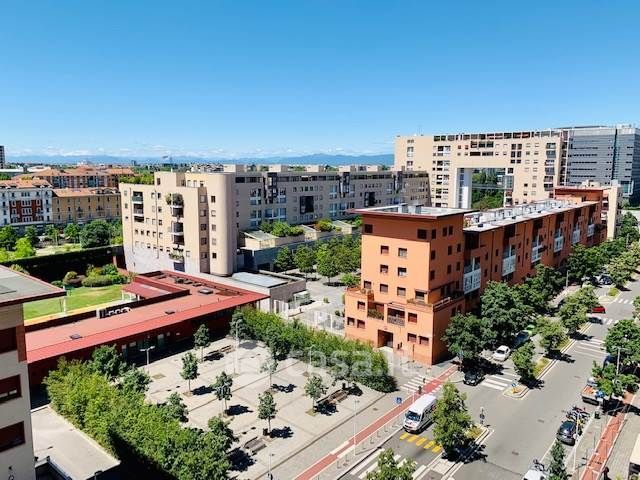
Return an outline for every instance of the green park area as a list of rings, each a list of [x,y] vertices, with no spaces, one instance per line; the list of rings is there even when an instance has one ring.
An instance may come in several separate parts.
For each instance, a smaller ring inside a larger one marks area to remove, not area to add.
[[[115,301],[121,299],[121,292],[123,285],[118,284],[101,287],[80,287],[71,289],[67,292],[66,303],[68,312],[74,310]],[[29,302],[24,305],[24,319],[30,319],[42,316],[55,314],[63,312],[63,297]]]

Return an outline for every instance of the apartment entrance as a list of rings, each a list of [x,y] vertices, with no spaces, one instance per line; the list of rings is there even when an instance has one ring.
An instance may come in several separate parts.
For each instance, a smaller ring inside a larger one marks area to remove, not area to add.
[[[377,346],[380,347],[389,347],[393,349],[393,333],[381,330],[378,330],[378,341]]]

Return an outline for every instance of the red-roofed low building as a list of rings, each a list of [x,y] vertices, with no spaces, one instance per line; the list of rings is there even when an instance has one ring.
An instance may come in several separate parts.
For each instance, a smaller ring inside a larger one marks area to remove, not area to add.
[[[9,225],[22,229],[30,225],[41,226],[51,222],[52,194],[51,185],[46,181],[41,179],[17,176],[9,180],[0,181],[0,226]]]
[[[136,296],[137,300],[129,304],[118,305],[102,311],[98,314],[70,316],[50,322],[27,325],[26,340],[30,382],[31,386],[39,385],[50,370],[55,368],[60,357],[71,359],[89,359],[94,349],[102,345],[116,345],[126,359],[133,359],[141,355],[141,349],[153,345],[157,353],[178,343],[191,341],[194,332],[202,324],[206,324],[213,335],[224,334],[227,330],[234,308],[246,305],[254,306],[267,295],[225,285],[175,272],[155,272],[136,276],[131,284],[123,288]]]

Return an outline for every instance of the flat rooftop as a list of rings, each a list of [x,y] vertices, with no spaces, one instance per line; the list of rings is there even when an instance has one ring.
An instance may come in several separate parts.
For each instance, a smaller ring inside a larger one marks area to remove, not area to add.
[[[48,298],[65,296],[66,292],[63,290],[43,281],[0,265],[0,307],[24,303]]]
[[[105,451],[95,442],[48,406],[32,410],[31,416],[33,435],[34,453],[38,461],[44,460],[47,456],[71,478],[76,479],[82,479],[93,478],[95,472],[100,470],[104,472],[118,466],[120,462]]]
[[[470,212],[470,210],[465,209],[438,207],[429,207],[418,205],[409,205],[404,203],[394,205],[359,209],[352,210],[351,212],[360,215],[365,214],[398,215],[414,217],[420,217],[434,219],[454,215],[464,214]]]
[[[264,274],[245,272],[237,272],[232,275],[231,278],[249,284],[267,288],[271,288],[277,286],[289,283],[289,280],[284,278],[280,278],[273,276]]]
[[[597,204],[597,202],[593,201],[573,202],[568,200],[549,199],[527,204],[505,207],[478,212],[469,213],[465,215],[464,224],[464,231],[471,232],[481,232],[513,224],[532,219],[541,218],[550,214],[561,213],[585,206]]]
[[[166,290],[165,295],[156,296],[157,301],[148,305],[133,307],[129,311],[105,318],[92,317],[87,319],[32,331],[26,333],[27,359],[29,363],[60,356],[75,351],[115,342],[123,338],[140,335],[152,330],[165,327],[228,309],[265,299],[267,295],[224,285],[179,273],[180,272],[162,272],[138,276],[144,278],[143,291],[148,293],[150,286],[155,294],[159,290]],[[187,290],[188,294],[176,298],[162,299],[166,294],[177,290]],[[126,290],[135,290],[139,284],[135,280]],[[155,295],[150,295],[144,298],[149,298]]]

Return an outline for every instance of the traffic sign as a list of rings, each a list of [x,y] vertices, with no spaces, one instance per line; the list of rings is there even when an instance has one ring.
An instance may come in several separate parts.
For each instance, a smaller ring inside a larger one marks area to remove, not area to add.
[[[402,403],[402,397],[398,396],[395,398],[395,402],[397,405],[401,405]]]

